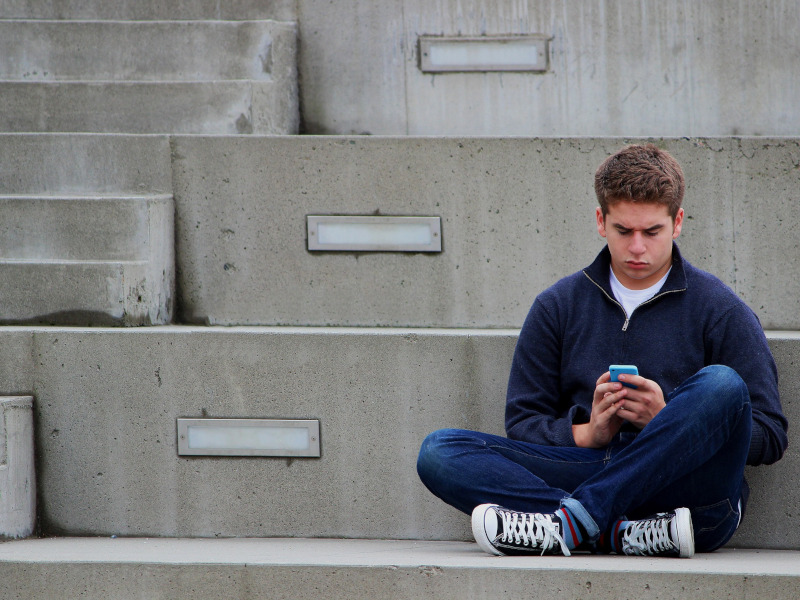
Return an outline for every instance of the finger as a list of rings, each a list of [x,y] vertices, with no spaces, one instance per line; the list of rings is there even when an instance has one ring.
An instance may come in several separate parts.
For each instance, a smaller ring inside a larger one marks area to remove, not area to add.
[[[619,374],[619,380],[624,382],[630,385],[636,386],[636,389],[643,390],[651,389],[658,384],[639,375],[627,374]]]
[[[596,392],[604,395],[607,393],[614,393],[618,392],[623,389],[624,386],[620,383],[616,382],[605,382],[596,386]]]
[[[614,393],[607,393],[597,402],[593,411],[604,415],[607,411],[611,410],[612,414],[616,413],[619,407],[619,403],[625,398],[626,391],[624,389]]]

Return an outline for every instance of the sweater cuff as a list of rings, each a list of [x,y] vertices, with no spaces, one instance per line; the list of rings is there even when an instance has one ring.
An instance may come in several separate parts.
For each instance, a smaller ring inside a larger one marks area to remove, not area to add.
[[[746,462],[748,465],[755,466],[763,464],[764,439],[764,430],[754,422],[753,425],[749,450]]]
[[[572,430],[572,425],[587,423],[590,417],[582,407],[574,405],[569,410],[567,415],[562,421],[565,427],[565,431],[560,432],[563,439],[563,445],[572,447],[576,447],[574,436]]]

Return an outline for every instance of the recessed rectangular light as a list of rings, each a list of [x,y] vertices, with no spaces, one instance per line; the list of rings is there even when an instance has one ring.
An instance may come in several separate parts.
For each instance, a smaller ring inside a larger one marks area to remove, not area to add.
[[[512,71],[545,72],[549,69],[549,37],[541,34],[524,35],[457,37],[419,36],[419,45],[420,69],[424,72],[473,72]]]
[[[320,457],[319,420],[310,419],[298,420],[274,419],[224,419],[208,418],[202,419],[181,418],[177,420],[178,454],[190,456],[262,456],[285,457]]]
[[[308,215],[307,222],[308,249],[312,251],[409,252],[441,252],[441,217],[425,217],[405,216],[395,217],[373,216],[315,216]]]

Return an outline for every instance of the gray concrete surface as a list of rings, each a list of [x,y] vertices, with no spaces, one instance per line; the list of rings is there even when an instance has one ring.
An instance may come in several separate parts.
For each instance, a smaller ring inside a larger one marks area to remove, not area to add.
[[[800,584],[800,563],[797,552],[724,550],[686,560],[578,555],[571,557],[492,557],[481,552],[474,543],[381,541],[314,539],[217,539],[213,540],[105,539],[68,538],[17,541],[0,544],[0,569],[5,597],[10,600],[47,597],[95,599],[113,597],[121,600],[145,597],[155,599],[180,597],[207,598],[421,598],[494,598],[501,589],[503,598],[628,599],[767,598],[795,600]]]
[[[127,21],[0,20],[0,81],[168,81],[211,82],[231,80],[270,80],[273,64],[280,66],[285,61],[295,62],[294,44],[296,36],[296,24],[270,21]],[[274,38],[288,38],[289,43],[273,44]],[[277,51],[291,50],[285,57]]]
[[[505,388],[517,330],[169,327],[128,329],[0,328],[0,349],[17,388],[6,393],[36,390],[41,525],[46,535],[269,536],[432,539],[469,539],[468,518],[434,498],[419,482],[414,468],[419,444],[431,430],[452,426],[502,433]],[[188,458],[176,456],[176,418],[177,417],[315,418],[321,420],[321,459]],[[732,544],[736,546],[800,550],[800,531],[790,525],[800,506],[795,428],[791,428],[789,453],[777,465],[747,470],[753,493],[747,517]],[[800,333],[770,333],[770,343],[778,362],[782,399],[790,423],[798,420]]]
[[[5,218],[0,228],[0,277],[5,282],[0,291],[0,324],[120,325],[134,326],[167,324],[172,321],[175,295],[174,222],[174,207],[172,195],[115,197],[44,197],[0,196],[0,207]]]
[[[219,324],[498,327],[520,327],[535,295],[559,278],[589,264],[603,244],[594,222],[593,173],[602,160],[633,139],[603,138],[543,139],[504,138],[292,137],[264,138],[175,136],[173,160],[181,318],[189,322]],[[800,229],[795,205],[800,184],[800,146],[796,140],[753,138],[695,139],[655,139],[684,165],[687,182],[686,207],[687,219],[679,243],[689,261],[718,275],[756,311],[766,328],[800,329],[800,282],[785,276],[785,265],[800,257]],[[306,249],[305,216],[311,214],[367,214],[441,216],[444,252],[432,255],[412,254],[309,253]]]
[[[36,520],[36,483],[34,453],[34,435],[33,396],[18,396],[16,397],[0,397],[0,538],[13,539],[27,537],[34,532]]]
[[[168,136],[142,135],[105,135],[83,134],[0,133],[0,194],[4,196],[49,196],[66,195],[81,196],[163,194],[172,194],[172,172],[170,160],[170,142]]]
[[[79,261],[96,260],[143,261],[149,258],[152,221],[161,221],[172,213],[172,196],[104,196],[96,197],[82,196],[0,196],[0,211],[4,215],[0,226],[0,247],[3,259],[19,261]],[[160,237],[158,241],[161,246],[167,240]]]
[[[29,324],[95,326],[128,326],[163,325],[172,321],[174,298],[174,271],[172,265],[166,263],[172,254],[159,248],[152,260],[144,261],[26,261],[0,260],[0,275],[4,282],[0,295],[0,324]],[[162,220],[161,225],[168,225],[170,221]]]
[[[174,216],[167,138],[128,136],[1,135],[0,146],[0,206],[4,219],[0,227],[0,275],[5,283],[0,291],[0,322],[87,325],[148,325],[169,323],[172,319],[175,293]]]
[[[259,21],[62,21],[8,20],[0,22],[0,86],[0,132],[184,133],[231,134],[293,134],[298,132],[297,27],[293,22]]]
[[[588,136],[628,135],[645,136],[797,135],[800,119],[798,78],[793,75],[799,53],[800,6],[794,2],[740,3],[734,6],[723,0],[689,3],[679,0],[651,3],[637,1],[577,3],[566,0],[488,0],[429,2],[418,0],[372,2],[349,0],[327,3],[314,0],[300,0],[297,8],[302,44],[300,56],[305,128],[309,133],[338,134]],[[482,73],[424,74],[418,68],[417,43],[420,35],[469,36],[540,33],[551,37],[550,73]]]
[[[565,0],[479,0],[430,3],[417,0],[366,2],[362,0],[319,1],[187,0],[166,3],[155,0],[105,2],[101,0],[7,0],[0,5],[0,19],[129,20],[262,20],[297,21],[300,28],[299,64],[305,131],[313,133],[575,136],[639,135],[646,136],[797,135],[800,119],[798,80],[791,69],[798,59],[800,8],[796,3],[778,0],[763,4],[743,3],[733,6],[722,0],[688,4],[679,0],[647,4],[632,0],[620,2],[572,3]],[[541,33],[551,37],[550,70],[547,74],[492,73],[427,75],[418,70],[417,43],[420,35],[480,35]]]
[[[0,5],[0,18],[9,19],[130,20],[251,20],[270,19],[288,21],[295,20],[296,12],[296,0],[172,0],[168,2],[161,0],[116,0],[112,2],[105,0],[4,0]]]
[[[3,83],[2,112],[0,116],[0,132],[28,132],[145,133],[226,134],[293,134],[297,132],[298,119],[295,88],[284,89],[273,81],[221,81],[217,82],[151,82],[135,83],[127,82],[93,83],[15,82]]]

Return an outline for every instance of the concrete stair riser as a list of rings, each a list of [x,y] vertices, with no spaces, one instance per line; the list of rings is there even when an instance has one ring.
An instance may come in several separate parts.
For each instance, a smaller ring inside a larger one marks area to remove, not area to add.
[[[594,231],[591,174],[598,163],[628,140],[253,137],[7,134],[0,137],[1,194],[75,193],[79,190],[144,192],[175,191],[180,317],[191,322],[218,324],[503,327],[519,327],[536,293],[562,276],[586,265],[603,244]],[[800,253],[796,211],[792,210],[793,193],[800,185],[800,172],[794,166],[797,140],[724,139],[720,140],[660,140],[684,163],[689,183],[686,202],[687,218],[680,244],[688,260],[719,275],[753,307],[767,329],[800,328],[800,284],[781,275],[781,265]],[[330,253],[309,253],[306,248],[305,216],[313,213],[374,214],[416,214],[442,216],[444,252],[433,255]]]
[[[0,397],[0,540],[29,537],[35,531],[36,517],[36,481],[34,463],[34,439],[33,396],[17,396],[15,397]]]
[[[161,0],[116,0],[112,3],[107,0],[4,0],[0,6],[0,18],[11,19],[126,20],[265,20],[291,21],[296,20],[296,0],[196,0],[172,0],[168,3]]]
[[[0,81],[90,82],[129,81],[213,82],[231,80],[271,80],[273,64],[280,66],[294,58],[293,43],[272,44],[274,38],[286,38],[291,43],[297,35],[295,24],[266,21],[40,21],[0,20]],[[289,52],[288,57],[275,53],[276,49]]]
[[[17,132],[160,133],[213,134],[295,134],[298,126],[295,85],[284,86],[272,81],[239,81],[206,82],[136,82],[2,83],[3,97],[0,131]]]
[[[0,134],[0,195],[33,195],[49,197],[61,195],[82,196],[164,194],[172,194],[171,150],[169,137],[153,135],[113,135],[48,133],[12,134]]]
[[[0,196],[0,210],[5,218],[0,225],[0,260],[31,261],[93,261],[104,260],[127,261],[146,261],[150,256],[150,220],[169,223],[168,219],[172,209],[172,196],[113,197],[109,196],[92,197]],[[149,209],[151,204],[158,208],[152,216]],[[171,240],[159,238],[159,245]]]
[[[190,322],[220,324],[487,327],[519,327],[535,295],[561,277],[587,265],[604,243],[595,231],[593,173],[602,160],[633,139],[609,138],[553,139],[331,137],[221,138],[175,136],[174,171],[181,318]],[[695,265],[715,273],[753,307],[767,329],[800,329],[800,282],[785,276],[785,265],[800,256],[800,229],[795,205],[800,173],[796,167],[800,146],[796,139],[655,139],[682,162],[688,183],[685,204],[687,219],[679,242],[686,257]],[[444,252],[435,255],[332,253],[309,253],[306,249],[306,216],[310,214],[409,215],[441,216]]]
[[[49,534],[200,536],[314,536],[423,539],[469,539],[468,519],[434,498],[419,482],[414,465],[421,440],[433,429],[451,426],[501,433],[505,386],[517,331],[272,328],[213,328],[161,327],[127,330],[36,328],[3,328],[2,356],[31,356],[29,363],[14,358],[17,384],[36,391],[41,523]],[[320,418],[323,456],[319,459],[187,458],[177,456],[175,422],[178,417]],[[784,524],[800,503],[800,494],[793,492],[800,465],[791,450],[778,465],[747,470],[754,492],[746,520],[733,542],[734,546],[800,549],[800,534]],[[799,417],[795,391],[800,383],[800,336],[777,332],[769,338],[779,366],[784,405],[790,422]]]
[[[795,65],[800,61],[800,6],[795,2],[745,2],[668,0],[645,4],[638,0],[587,3],[564,0],[465,3],[461,0],[419,0],[364,2],[360,0],[298,1],[304,117],[308,133],[319,134],[432,135],[549,136],[652,136],[797,135],[800,117],[799,91]],[[467,36],[540,33],[550,37],[549,72],[542,74],[501,72],[485,73],[423,73],[419,67],[418,38],[422,35]],[[342,23],[347,23],[347,35],[342,34]],[[353,60],[335,60],[342,55]]]
[[[153,196],[86,198],[18,197],[0,197],[0,205],[7,220],[0,229],[0,274],[5,284],[0,292],[0,323],[111,325],[153,325],[171,323],[174,303],[174,285],[173,200],[171,196]]]

